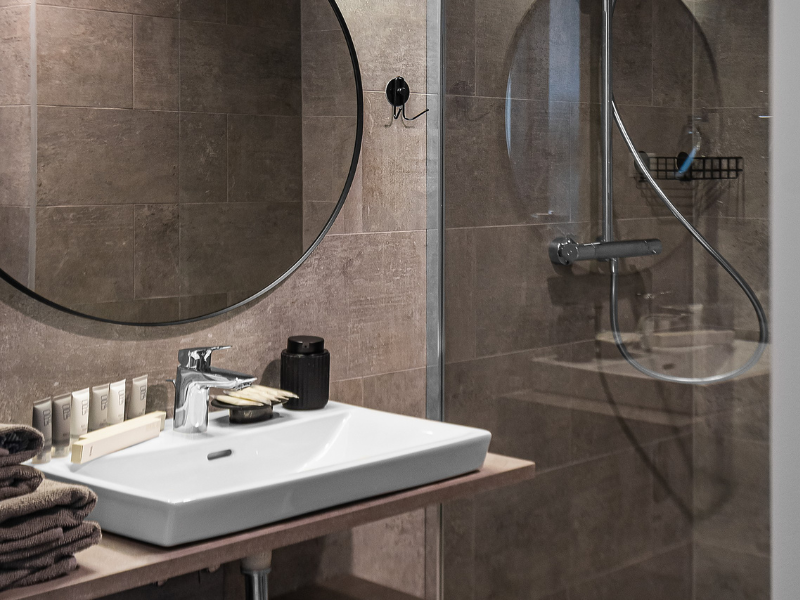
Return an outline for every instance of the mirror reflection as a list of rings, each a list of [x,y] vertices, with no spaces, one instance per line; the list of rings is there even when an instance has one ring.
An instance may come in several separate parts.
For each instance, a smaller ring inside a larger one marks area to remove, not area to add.
[[[0,169],[0,268],[22,285],[56,304],[94,317],[133,323],[164,323],[199,317],[232,306],[269,286],[295,264],[322,233],[342,196],[355,150],[358,114],[355,76],[345,36],[329,0],[210,0],[183,2],[117,0],[136,5],[111,13],[105,1],[87,0],[78,10],[72,0],[50,0],[37,8],[36,21],[20,42],[20,66],[35,73],[29,89],[5,90],[0,101],[0,136],[4,142],[5,166]],[[35,35],[35,61],[30,57],[30,35]]]

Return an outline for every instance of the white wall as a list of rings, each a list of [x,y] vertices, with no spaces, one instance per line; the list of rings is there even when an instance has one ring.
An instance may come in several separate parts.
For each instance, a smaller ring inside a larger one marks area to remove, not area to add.
[[[772,282],[772,443],[771,477],[772,485],[772,572],[773,600],[797,600],[800,596],[800,260],[797,253],[800,248],[800,2],[796,0],[772,0],[771,96],[772,100],[771,205],[772,244],[771,248]]]

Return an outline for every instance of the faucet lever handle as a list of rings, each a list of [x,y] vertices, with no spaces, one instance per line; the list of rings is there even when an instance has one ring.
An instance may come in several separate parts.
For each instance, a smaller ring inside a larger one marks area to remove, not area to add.
[[[207,371],[211,365],[211,356],[214,351],[228,349],[232,346],[213,346],[209,347],[188,348],[179,350],[178,355],[178,361],[180,366],[187,368],[194,369],[198,371]]]

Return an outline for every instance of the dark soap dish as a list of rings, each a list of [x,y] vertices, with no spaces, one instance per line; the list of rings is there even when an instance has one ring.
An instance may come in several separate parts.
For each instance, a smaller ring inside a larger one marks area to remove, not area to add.
[[[229,416],[231,424],[246,424],[260,422],[268,420],[272,418],[274,413],[272,404],[235,405],[222,401],[219,396],[211,400],[211,405],[216,408],[229,410]],[[282,404],[282,402],[274,402],[277,404]]]

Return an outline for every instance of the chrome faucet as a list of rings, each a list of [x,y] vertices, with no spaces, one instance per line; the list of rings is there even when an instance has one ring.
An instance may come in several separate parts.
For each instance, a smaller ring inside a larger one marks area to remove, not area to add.
[[[192,348],[179,350],[178,355],[179,362],[175,382],[175,395],[173,431],[187,433],[201,433],[207,431],[209,407],[209,389],[214,388],[230,390],[240,390],[256,382],[255,377],[223,369],[211,367],[211,356],[214,351],[231,348],[228,346],[210,347]]]

